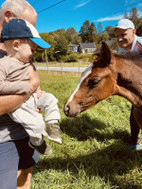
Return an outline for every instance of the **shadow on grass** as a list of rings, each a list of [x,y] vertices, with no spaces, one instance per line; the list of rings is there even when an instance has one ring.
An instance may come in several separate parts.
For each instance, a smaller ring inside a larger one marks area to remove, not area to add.
[[[132,169],[137,167],[141,167],[142,163],[142,153],[138,152],[135,153],[130,151],[121,141],[117,141],[107,147],[102,148],[104,149],[99,149],[86,155],[80,155],[74,158],[73,158],[69,156],[65,158],[58,157],[56,158],[45,158],[40,161],[39,162],[35,167],[34,171],[34,175],[37,172],[41,172],[48,169],[53,169],[58,171],[62,171],[69,170],[74,177],[78,179],[79,171],[83,170],[89,178],[92,176],[98,176],[106,180],[106,183],[109,179],[109,181],[112,185],[116,185],[120,188],[130,189],[133,188],[137,189],[141,187],[141,185],[137,184],[137,185],[133,183],[128,180],[123,182],[123,180],[117,177],[128,173]]]
[[[63,147],[62,153],[64,154],[64,158],[59,156],[60,157],[53,157],[45,158],[41,159],[34,169],[34,175],[38,172],[42,172],[49,169],[64,172],[67,170],[72,174],[74,178],[79,178],[80,173],[78,172],[83,171],[90,178],[94,176],[99,176],[107,182],[109,182],[112,186],[116,186],[121,189],[141,189],[142,187],[141,183],[137,182],[137,183],[132,180],[134,179],[127,178],[127,173],[129,176],[131,175],[129,171],[142,166],[142,152],[133,153],[122,141],[129,137],[128,131],[106,129],[107,125],[103,122],[99,121],[96,119],[92,119],[87,115],[85,114],[75,119],[66,119],[62,120],[61,124],[61,128],[63,132],[72,138],[75,138],[80,141],[85,141],[91,138],[96,138],[96,140],[101,141],[114,139],[118,140],[108,146],[100,149],[94,149],[94,152],[91,152],[86,155],[79,155],[74,158],[70,151],[66,155]]]
[[[128,131],[124,130],[123,131],[119,128],[120,129],[109,129],[108,131],[108,125],[105,124],[105,122],[102,122],[96,119],[90,119],[90,117],[86,114],[83,115],[74,119],[71,119],[67,118],[62,120],[61,125],[62,132],[73,138],[75,138],[80,141],[85,141],[90,138],[95,138],[99,141],[103,141],[106,139],[120,139],[126,142],[129,140],[129,135]]]

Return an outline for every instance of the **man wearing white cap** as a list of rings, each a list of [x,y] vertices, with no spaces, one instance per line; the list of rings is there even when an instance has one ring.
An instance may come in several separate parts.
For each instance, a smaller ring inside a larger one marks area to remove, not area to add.
[[[112,27],[112,31],[114,32],[117,39],[117,41],[120,47],[128,50],[135,51],[140,52],[138,51],[142,52],[142,37],[138,37],[136,34],[136,30],[134,25],[133,22],[128,19],[121,19],[113,29]]]
[[[138,53],[142,52],[142,37],[137,36],[136,34],[136,30],[134,25],[133,22],[128,19],[121,19],[117,24],[116,26],[112,28],[112,32],[114,32],[115,36],[116,36],[119,47],[123,48],[125,50],[129,50],[133,52],[138,52]],[[133,150],[140,150],[138,142],[138,135],[140,131],[138,124],[137,124],[135,119],[133,115],[133,107],[132,107],[130,119],[131,133],[130,142],[129,147]]]

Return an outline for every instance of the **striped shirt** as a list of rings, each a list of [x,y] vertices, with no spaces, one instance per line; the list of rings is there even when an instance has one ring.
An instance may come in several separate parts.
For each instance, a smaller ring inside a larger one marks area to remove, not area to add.
[[[136,35],[135,36],[132,46],[131,51],[136,52],[142,52],[142,37],[140,37]]]

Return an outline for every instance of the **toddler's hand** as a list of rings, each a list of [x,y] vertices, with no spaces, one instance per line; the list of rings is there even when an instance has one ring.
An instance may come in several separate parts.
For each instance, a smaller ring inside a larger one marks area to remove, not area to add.
[[[37,95],[37,98],[41,98],[39,97],[44,93],[46,93],[44,91],[37,89],[37,93],[36,91]]]
[[[36,91],[40,83],[40,81],[38,75],[36,71],[34,71],[32,66],[30,66],[30,80],[29,81],[30,87],[29,91],[31,94]]]

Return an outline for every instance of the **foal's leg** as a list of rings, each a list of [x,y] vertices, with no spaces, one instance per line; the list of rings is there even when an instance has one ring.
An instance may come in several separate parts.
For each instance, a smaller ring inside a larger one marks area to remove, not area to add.
[[[141,130],[142,128],[142,113],[135,108],[133,110],[133,114],[138,125]]]

